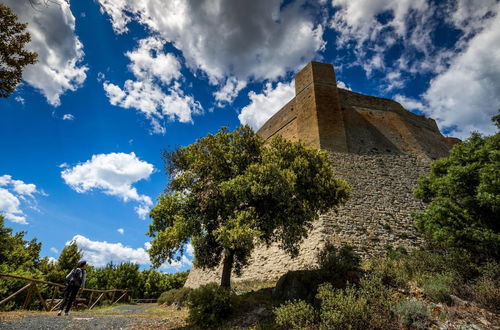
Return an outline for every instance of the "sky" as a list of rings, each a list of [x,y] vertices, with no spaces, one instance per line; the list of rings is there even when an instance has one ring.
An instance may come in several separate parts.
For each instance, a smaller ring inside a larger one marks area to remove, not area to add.
[[[6,225],[42,242],[42,256],[56,258],[67,243],[75,240],[90,263],[99,267],[108,263],[135,262],[148,269],[148,213],[168,182],[163,166],[162,152],[190,144],[223,126],[233,129],[242,123],[257,129],[294,96],[293,75],[311,60],[334,64],[339,86],[359,93],[395,99],[409,110],[435,119],[443,134],[466,139],[473,130],[488,135],[496,131],[490,120],[500,107],[500,2],[495,0],[336,0],[330,1],[228,0],[194,1],[172,0],[96,0],[92,1],[36,0],[0,0],[14,11],[22,22],[27,22],[31,40],[27,48],[38,53],[38,63],[24,69],[23,81],[9,98],[0,99],[0,211],[6,218]],[[160,270],[167,272],[181,271],[192,267],[192,248],[181,260],[162,265]]]

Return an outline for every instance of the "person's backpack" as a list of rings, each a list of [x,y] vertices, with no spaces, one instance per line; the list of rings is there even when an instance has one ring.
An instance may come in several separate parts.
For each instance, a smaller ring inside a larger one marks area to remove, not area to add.
[[[82,281],[82,277],[81,270],[77,268],[76,268],[72,270],[66,277],[67,284],[71,285],[75,285],[80,286]]]

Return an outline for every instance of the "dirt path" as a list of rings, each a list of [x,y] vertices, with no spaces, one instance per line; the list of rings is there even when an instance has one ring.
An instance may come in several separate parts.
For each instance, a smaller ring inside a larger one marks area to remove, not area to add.
[[[136,305],[122,305],[111,308],[107,308],[94,311],[70,312],[70,316],[57,316],[55,312],[48,313],[44,312],[17,311],[0,313],[0,329],[24,330],[39,329],[81,329],[85,330],[112,329],[177,329],[181,328],[185,325],[184,321],[187,313],[186,311],[178,311],[173,308],[160,307],[155,304],[138,304]]]

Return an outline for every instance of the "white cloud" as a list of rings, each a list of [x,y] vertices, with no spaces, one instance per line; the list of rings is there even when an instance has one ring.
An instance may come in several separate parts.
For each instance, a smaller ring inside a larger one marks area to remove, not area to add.
[[[495,16],[483,21],[483,29],[472,37],[465,46],[465,50],[456,56],[447,70],[433,79],[423,97],[429,105],[425,113],[436,119],[441,127],[451,129],[453,134],[460,138],[468,137],[471,131],[478,131],[485,134],[493,134],[496,130],[490,119],[494,115],[495,115],[500,107],[500,2],[494,8]]]
[[[33,8],[29,1],[7,0],[3,2],[18,15],[20,21],[28,23],[28,30],[31,35],[31,41],[27,48],[38,53],[38,63],[26,67],[23,74],[23,79],[32,86],[41,91],[51,105],[60,106],[60,96],[68,90],[74,91],[82,85],[86,78],[87,67],[81,64],[84,54],[82,45],[75,33],[75,18],[72,13],[68,1],[44,1]]]
[[[296,71],[316,56],[317,52],[323,49],[325,45],[323,38],[323,25],[315,15],[320,9],[314,1],[299,0],[285,5],[281,0],[259,0],[173,1],[151,0],[140,1],[130,0],[99,0],[101,10],[109,15],[114,28],[117,33],[127,32],[127,24],[133,20],[137,21],[169,42],[181,51],[188,67],[195,73],[199,70],[208,77],[211,84],[224,86],[215,95],[217,102],[231,102],[245,83],[251,80],[273,80],[285,76],[287,72]]]
[[[403,95],[398,94],[394,96],[394,100],[398,102],[405,108],[408,110],[418,110],[423,112],[426,111],[426,107],[421,101],[411,98],[407,97]]]
[[[187,243],[186,250],[186,254],[189,256],[193,257],[194,255],[194,248],[190,242],[188,245]]]
[[[68,120],[70,121],[74,120],[74,115],[70,114],[64,114],[62,118],[64,120]]]
[[[16,101],[24,105],[25,103],[25,102],[24,98],[20,96],[16,96],[15,99]]]
[[[49,264],[50,263],[55,265],[57,263],[57,259],[53,257],[48,257]]]
[[[26,183],[21,180],[15,180],[9,175],[2,175],[0,178],[0,214],[4,215],[7,220],[21,224],[28,224],[26,216],[21,208],[21,204],[26,203],[29,205],[35,202],[34,194],[47,195],[42,191],[37,189],[35,184]]]
[[[352,91],[352,89],[346,85],[346,83],[342,81],[338,80],[337,81],[337,87],[340,88]]]
[[[97,267],[103,267],[112,262],[115,264],[126,262],[134,263],[145,266],[150,266],[151,264],[148,253],[145,248],[133,248],[126,246],[121,243],[110,243],[106,241],[94,241],[82,235],[75,235],[71,241],[67,242],[66,245],[73,241],[82,249],[83,255],[86,260],[90,264]],[[181,260],[163,264],[159,269],[165,271],[174,270],[186,266],[192,266],[191,260],[184,256]]]
[[[274,89],[271,83],[267,83],[262,93],[258,94],[253,91],[249,92],[248,95],[251,103],[244,107],[238,117],[241,124],[248,125],[257,131],[262,125],[295,96],[295,87],[293,81],[289,83],[278,83]]]
[[[333,0],[332,4],[336,10],[330,25],[338,34],[337,47],[351,50],[357,59],[350,65],[358,65],[364,68],[368,77],[375,71],[385,73],[386,90],[404,87],[405,82],[400,73],[407,72],[412,74],[441,72],[446,68],[446,64],[453,55],[453,51],[438,47],[432,40],[433,33],[436,26],[436,13],[440,12],[444,17],[448,15],[442,13],[448,7],[439,5],[425,0],[374,0],[369,2],[362,0]],[[399,54],[396,59],[392,56],[388,62],[386,56],[391,48],[397,44]],[[381,15],[387,15],[382,20]]]
[[[99,154],[93,155],[91,159],[83,163],[77,165],[71,168],[67,168],[60,173],[64,180],[71,188],[80,193],[84,193],[95,189],[103,191],[106,194],[119,197],[125,202],[130,200],[140,202],[136,210],[138,214],[143,219],[147,213],[143,210],[149,210],[152,204],[152,199],[148,196],[139,194],[133,184],[144,179],[148,179],[154,170],[153,165],[141,160],[132,152],[131,154],[121,153]]]
[[[191,96],[185,95],[177,79],[181,78],[180,64],[177,58],[172,54],[162,52],[165,41],[156,36],[147,38],[139,41],[139,46],[133,51],[125,53],[130,60],[129,69],[135,76],[137,80],[126,80],[123,88],[107,81],[102,84],[111,104],[126,108],[134,108],[146,116],[151,122],[154,133],[164,133],[165,129],[162,123],[163,119],[176,120],[185,123],[192,122],[192,115],[202,113],[202,106]]]
[[[222,106],[226,103],[232,103],[242,89],[246,87],[246,81],[241,81],[234,77],[229,77],[226,81],[225,85],[220,89],[214,93],[215,100],[218,101],[218,106]]]
[[[123,235],[125,231],[123,228],[119,228],[118,227],[117,232]]]
[[[58,249],[54,248],[56,247],[52,247],[51,246],[50,251],[56,254],[60,253],[59,252]]]

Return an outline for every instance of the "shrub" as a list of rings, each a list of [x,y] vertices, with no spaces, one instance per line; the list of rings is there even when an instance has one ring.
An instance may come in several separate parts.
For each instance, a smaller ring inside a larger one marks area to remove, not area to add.
[[[158,299],[158,304],[163,304],[170,305],[175,304],[180,306],[184,306],[187,300],[189,293],[193,290],[190,288],[184,287],[182,288],[176,289],[172,289],[162,293]]]
[[[495,313],[500,313],[500,265],[495,262],[489,262],[484,265],[481,270],[481,276],[474,282],[472,286],[474,298],[479,304]]]
[[[331,243],[327,243],[323,249],[318,253],[317,259],[320,269],[321,269],[330,273],[342,276],[347,272],[352,271],[358,271],[360,264],[360,259],[351,246],[344,246],[338,249]]]
[[[394,328],[395,322],[391,311],[391,307],[395,299],[391,290],[383,284],[382,280],[374,274],[370,274],[361,280],[360,285],[359,294],[366,299],[367,305],[367,319],[369,320],[370,328],[375,329],[387,329]]]
[[[315,316],[315,311],[311,305],[301,300],[296,300],[298,301],[288,302],[278,307],[274,310],[275,318],[276,323],[283,329],[309,329],[314,326]]]
[[[399,321],[401,327],[412,329],[410,328],[425,329],[426,327],[426,323],[429,317],[429,313],[425,304],[416,300],[408,300],[401,302],[394,306],[393,310],[397,317]]]
[[[334,289],[331,284],[327,283],[320,286],[317,297],[321,302],[320,314],[321,322],[320,329],[364,329],[369,328],[369,324],[367,316],[368,307],[366,298],[359,295],[357,291],[354,288],[350,287],[343,290],[339,289]]]
[[[450,295],[452,291],[453,276],[448,273],[442,274],[430,274],[425,276],[421,284],[425,294],[433,300],[436,301],[449,304],[451,303],[451,299]]]
[[[219,324],[231,314],[233,306],[232,298],[232,294],[229,289],[223,288],[214,283],[205,285],[191,291],[188,297],[188,304],[190,308],[189,313],[189,322],[202,328],[209,328]]]

